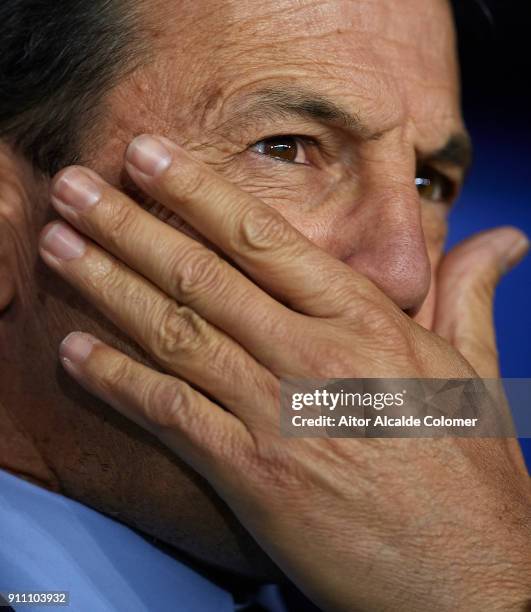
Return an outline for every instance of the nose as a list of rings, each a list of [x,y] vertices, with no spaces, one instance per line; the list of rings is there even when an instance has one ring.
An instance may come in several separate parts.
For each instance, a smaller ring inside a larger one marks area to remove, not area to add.
[[[337,234],[342,236],[343,249],[343,258],[352,268],[368,277],[393,301],[403,310],[413,315],[420,309],[429,291],[431,279],[431,268],[422,226],[419,196],[414,184],[407,183],[377,190],[373,189],[360,199],[348,214],[349,220],[343,219]]]

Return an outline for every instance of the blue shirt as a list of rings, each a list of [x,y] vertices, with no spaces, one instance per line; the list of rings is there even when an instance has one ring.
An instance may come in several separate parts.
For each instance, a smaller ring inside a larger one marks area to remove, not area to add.
[[[17,591],[69,591],[70,606],[35,606],[31,608],[11,604],[14,610],[23,609],[87,612],[180,612],[233,612],[237,611],[232,595],[158,549],[127,527],[79,503],[31,484],[0,469],[0,592]],[[270,612],[283,612],[285,609],[278,596],[271,591],[262,594],[262,602]]]

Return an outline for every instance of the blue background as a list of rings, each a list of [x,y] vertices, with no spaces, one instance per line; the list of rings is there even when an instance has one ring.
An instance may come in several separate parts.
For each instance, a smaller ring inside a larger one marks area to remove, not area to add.
[[[531,236],[531,95],[531,89],[527,85],[531,70],[531,38],[528,31],[530,0],[456,0],[455,5],[459,34],[463,89],[463,113],[474,143],[475,161],[463,193],[451,217],[449,246],[476,231],[502,225],[515,225]],[[519,266],[502,280],[496,297],[495,316],[503,377],[531,378],[531,256],[528,256]],[[521,441],[531,472],[531,439]]]
[[[472,118],[469,122],[469,129],[472,133],[476,151],[476,161],[461,197],[451,217],[449,247],[474,232],[484,229],[508,224],[517,226],[531,236],[531,156],[529,150],[529,136],[510,129],[501,131],[494,126],[486,126],[484,121],[477,122]],[[501,281],[496,297],[495,314],[502,373],[504,377],[531,378],[531,256],[529,256]],[[531,472],[531,439],[521,441],[528,464]]]

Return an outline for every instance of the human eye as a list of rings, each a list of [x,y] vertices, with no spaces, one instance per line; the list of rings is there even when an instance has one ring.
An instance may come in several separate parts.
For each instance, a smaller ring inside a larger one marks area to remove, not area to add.
[[[310,147],[315,147],[316,143],[310,139],[294,135],[281,135],[264,139],[257,142],[250,147],[250,150],[278,161],[296,164],[311,165],[311,154]]]
[[[455,183],[448,177],[431,166],[425,165],[421,165],[417,170],[415,181],[420,197],[425,200],[432,202],[444,202],[451,203],[455,198],[457,189]]]

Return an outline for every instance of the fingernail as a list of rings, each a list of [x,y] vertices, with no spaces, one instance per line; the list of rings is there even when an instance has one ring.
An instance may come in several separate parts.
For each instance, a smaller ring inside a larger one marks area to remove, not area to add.
[[[60,223],[56,223],[51,226],[43,236],[41,240],[41,247],[59,259],[69,260],[79,258],[84,254],[86,247],[85,241],[77,234],[64,224]]]
[[[528,238],[521,238],[514,244],[505,257],[504,264],[505,272],[510,270],[519,264],[529,251],[530,245]]]
[[[160,140],[147,135],[143,135],[134,139],[129,146],[127,152],[126,157],[128,161],[144,174],[154,177],[160,174],[169,167],[172,160],[172,156],[169,150],[164,146]]]
[[[97,339],[87,334],[80,332],[72,332],[61,343],[59,350],[61,360],[70,362],[74,364],[80,364],[84,362],[90,354],[97,341]]]
[[[102,195],[101,191],[94,181],[84,172],[80,169],[76,168],[69,168],[59,175],[52,185],[52,201],[58,200],[62,204],[69,206],[80,212],[84,211],[96,205],[100,200]]]

